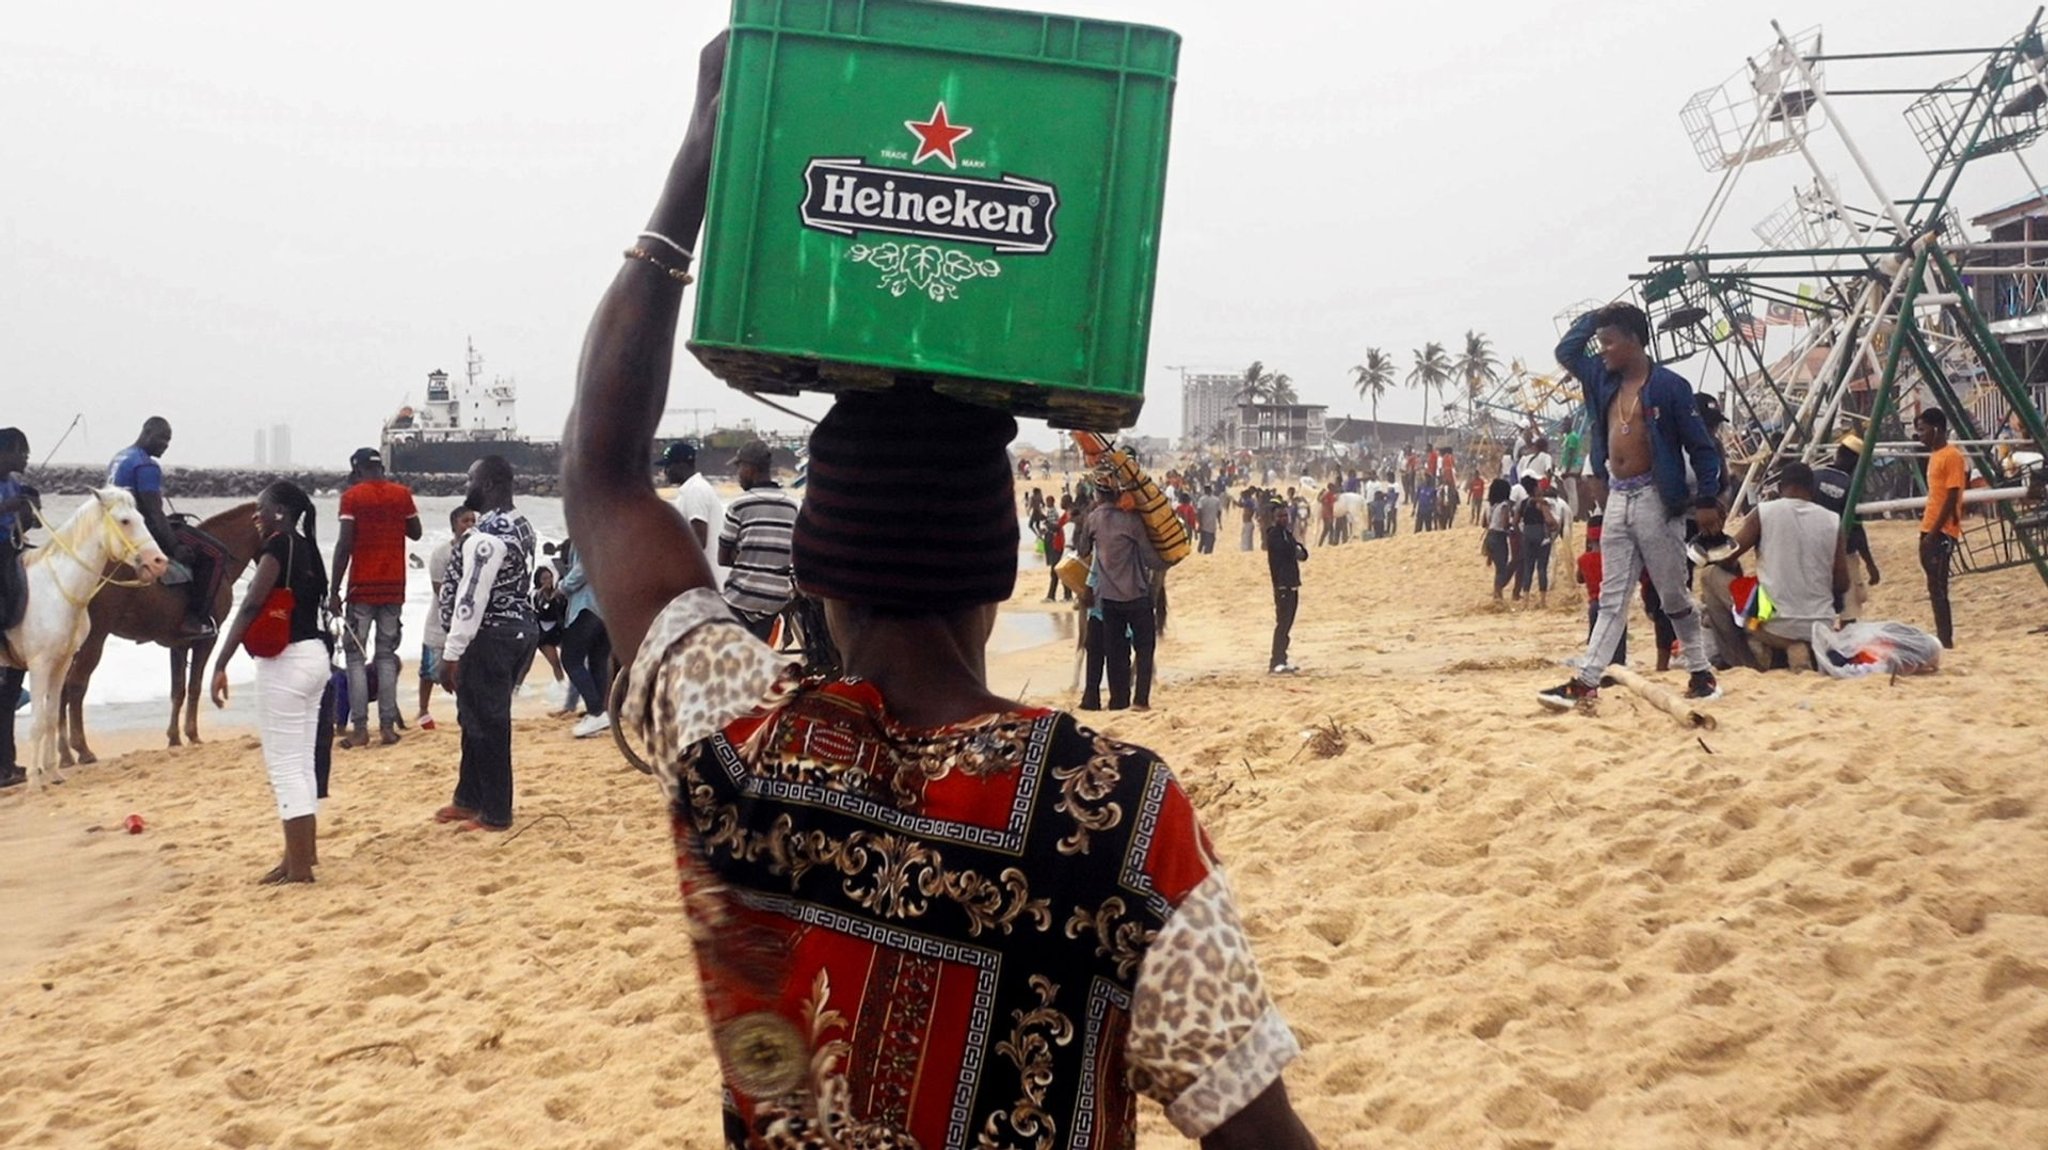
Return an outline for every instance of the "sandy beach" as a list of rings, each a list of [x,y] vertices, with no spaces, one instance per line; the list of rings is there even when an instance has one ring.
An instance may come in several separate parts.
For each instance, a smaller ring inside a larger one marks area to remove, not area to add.
[[[1265,974],[1306,1049],[1288,1079],[1298,1107],[1327,1147],[2005,1148],[2048,1145],[2048,782],[2039,770],[2047,594],[2031,569],[1956,580],[1959,650],[1937,676],[1838,682],[1816,675],[1727,673],[1715,731],[1688,731],[1625,693],[1607,692],[1596,715],[1546,715],[1532,698],[1584,635],[1583,595],[1567,585],[1544,612],[1494,610],[1473,529],[1316,551],[1306,567],[1292,678],[1263,673],[1272,610],[1262,555],[1223,550],[1177,568],[1153,712],[1101,716],[1108,733],[1158,749],[1183,775],[1235,879]],[[31,1147],[717,1147],[719,1082],[703,1028],[658,791],[602,741],[573,742],[563,724],[533,714],[518,721],[518,829],[508,836],[457,835],[428,820],[453,783],[454,724],[386,749],[338,754],[314,888],[254,886],[278,852],[277,822],[253,737],[209,727],[209,744],[165,752],[138,732],[51,792],[0,797],[0,1145]],[[1930,624],[1908,524],[1872,527],[1885,575],[1868,616]],[[1073,705],[1070,639],[999,657],[996,685],[1038,702]],[[1025,571],[1009,610],[1042,613],[1043,572]],[[1186,1145],[1154,1111],[1140,1146]]]

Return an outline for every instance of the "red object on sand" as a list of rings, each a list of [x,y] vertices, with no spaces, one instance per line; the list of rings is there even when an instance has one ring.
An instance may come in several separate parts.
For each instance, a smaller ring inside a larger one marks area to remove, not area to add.
[[[130,814],[125,821],[126,832],[132,835],[141,834],[145,828],[145,822],[139,814]]]

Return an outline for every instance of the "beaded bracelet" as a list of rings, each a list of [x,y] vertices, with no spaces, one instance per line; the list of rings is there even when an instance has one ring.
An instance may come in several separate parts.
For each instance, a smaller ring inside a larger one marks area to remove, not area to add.
[[[687,271],[664,263],[643,247],[636,246],[624,250],[622,254],[623,258],[646,262],[661,271],[680,285],[687,285],[694,282],[694,277]]]

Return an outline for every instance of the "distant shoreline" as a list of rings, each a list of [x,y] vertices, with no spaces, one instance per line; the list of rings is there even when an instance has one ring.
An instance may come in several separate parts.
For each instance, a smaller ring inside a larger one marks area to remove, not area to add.
[[[254,498],[269,482],[285,478],[311,493],[338,491],[347,485],[348,472],[339,470],[244,468],[177,468],[166,466],[166,487],[175,498]],[[23,476],[45,496],[83,495],[105,484],[105,469],[76,465],[33,468]],[[391,475],[421,496],[463,496],[467,489],[466,476],[460,473]],[[516,475],[518,494],[536,497],[559,496],[559,476],[553,473]]]

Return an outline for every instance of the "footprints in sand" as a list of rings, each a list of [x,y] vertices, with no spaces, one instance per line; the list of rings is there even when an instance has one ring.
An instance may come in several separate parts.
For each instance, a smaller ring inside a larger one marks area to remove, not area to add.
[[[2007,955],[1994,960],[1984,977],[1981,993],[1985,1001],[1996,1001],[2021,988],[2048,989],[2048,966]]]
[[[1735,959],[1741,953],[1735,945],[1720,934],[1702,929],[1688,929],[1673,932],[1673,969],[1684,974],[1706,974],[1714,972]]]
[[[432,978],[423,971],[402,971],[382,975],[374,978],[357,991],[354,996],[359,1002],[384,997],[394,997],[412,998],[418,996],[432,984]]]

